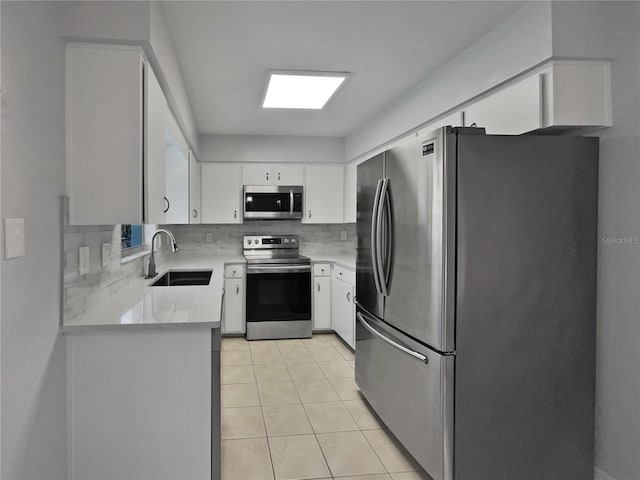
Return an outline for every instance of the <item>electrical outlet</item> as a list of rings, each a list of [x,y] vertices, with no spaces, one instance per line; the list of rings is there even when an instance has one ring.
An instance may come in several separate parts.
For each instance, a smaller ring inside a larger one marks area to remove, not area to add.
[[[84,275],[89,273],[90,255],[90,250],[88,246],[79,248],[79,275]]]
[[[207,232],[206,235],[206,242],[208,243],[212,243],[213,241],[213,237],[212,232]]]
[[[341,230],[340,235],[341,240],[347,240],[347,231],[342,231]]]
[[[110,263],[110,247],[111,247],[110,243],[106,243],[102,244],[102,254],[101,259],[103,268],[108,268]]]

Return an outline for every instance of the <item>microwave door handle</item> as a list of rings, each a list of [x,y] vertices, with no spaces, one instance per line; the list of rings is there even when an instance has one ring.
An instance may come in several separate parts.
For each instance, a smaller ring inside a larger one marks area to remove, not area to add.
[[[294,194],[292,189],[289,190],[290,208],[290,216],[293,216],[294,204]]]
[[[377,243],[378,237],[378,212],[380,205],[380,198],[382,190],[382,180],[378,180],[374,201],[372,213],[371,228],[371,264],[374,281],[377,293],[382,294],[382,289],[380,275],[380,271],[378,268],[377,256],[378,258],[378,247]]]

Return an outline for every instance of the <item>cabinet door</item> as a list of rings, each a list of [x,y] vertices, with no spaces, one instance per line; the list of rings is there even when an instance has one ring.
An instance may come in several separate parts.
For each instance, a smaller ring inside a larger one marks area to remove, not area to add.
[[[355,162],[351,162],[344,167],[344,223],[356,223],[357,205],[357,166]]]
[[[353,286],[343,281],[332,278],[331,313],[331,322],[333,330],[349,345],[355,349],[355,310],[353,300],[354,290]]]
[[[242,196],[241,165],[227,164],[202,163],[201,167],[202,201],[202,223],[217,224],[227,224],[242,223],[241,196]]]
[[[197,224],[201,223],[201,172],[200,165],[192,151],[189,151],[189,223],[193,224]]]
[[[321,277],[314,277],[313,314],[313,330],[324,329],[331,329],[331,279],[327,276],[323,276]]]
[[[296,165],[280,164],[274,166],[273,172],[275,185],[279,185],[294,186],[303,185],[304,181],[304,169],[302,165]]]
[[[188,145],[177,122],[170,112],[167,124],[165,164],[166,170],[166,219],[168,224],[188,224],[190,216],[189,205],[189,174]]]
[[[541,93],[541,85],[539,75],[534,76],[503,89],[470,105],[464,109],[465,125],[470,126],[475,123],[477,127],[485,127],[487,134],[520,134],[537,129],[542,126]]]
[[[343,223],[343,187],[344,167],[341,165],[314,165],[305,167],[305,213],[303,219],[303,223]]]
[[[143,220],[143,104],[143,72],[145,67],[142,56],[138,51],[106,47],[97,48],[85,45],[67,45],[66,68],[67,160],[66,166],[70,221],[71,225],[121,224],[140,224]]]
[[[224,310],[224,316],[222,324],[222,333],[245,333],[245,319],[244,314],[245,308],[245,296],[243,282],[243,278],[225,279]]]
[[[146,85],[146,102],[145,106],[146,116],[145,183],[145,193],[146,197],[145,204],[145,222],[153,224],[168,224],[165,211],[167,199],[166,179],[167,180],[165,159],[166,155],[166,130],[169,113],[167,103],[159,83],[151,68],[147,68],[145,77]]]
[[[273,165],[256,163],[254,164],[242,164],[242,185],[273,185]]]

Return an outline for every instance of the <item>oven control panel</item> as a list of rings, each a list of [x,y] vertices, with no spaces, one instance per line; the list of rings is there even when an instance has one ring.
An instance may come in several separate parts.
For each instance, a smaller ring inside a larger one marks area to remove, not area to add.
[[[247,235],[243,237],[243,247],[245,250],[274,249],[297,249],[299,246],[299,242],[298,235],[259,236],[257,235]]]

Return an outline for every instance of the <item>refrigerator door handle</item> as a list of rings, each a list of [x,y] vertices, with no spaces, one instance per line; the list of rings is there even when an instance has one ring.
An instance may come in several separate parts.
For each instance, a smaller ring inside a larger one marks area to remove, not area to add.
[[[383,180],[378,180],[374,201],[372,214],[371,237],[371,263],[375,285],[377,293],[383,294],[381,274],[381,270],[377,261],[379,255],[378,232],[380,227],[379,222],[378,213],[380,210],[380,204],[383,184]]]
[[[395,242],[395,227],[394,210],[391,186],[391,180],[387,178],[387,182],[383,189],[382,197],[384,202],[385,224],[385,255],[383,260],[384,268],[384,275],[385,295],[388,296],[390,295],[391,284],[395,252],[394,246]]]
[[[428,359],[427,357],[404,346],[394,341],[383,335],[365,321],[363,316],[359,311],[356,316],[363,326],[371,333],[385,342],[394,347],[428,364]]]
[[[392,231],[390,227],[391,217],[391,205],[389,199],[389,191],[390,179],[387,177],[382,180],[381,198],[377,213],[376,226],[376,266],[380,275],[381,291],[382,295],[389,296],[390,278],[389,277],[391,264],[390,259],[390,248],[393,248]]]

